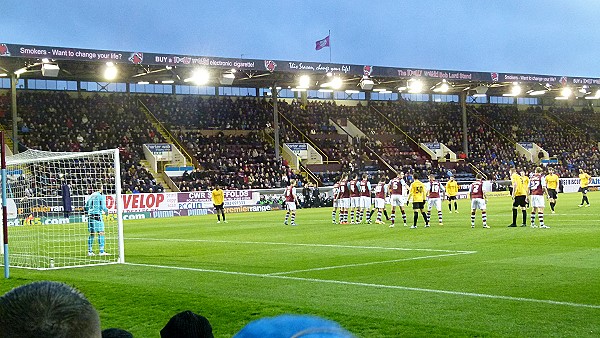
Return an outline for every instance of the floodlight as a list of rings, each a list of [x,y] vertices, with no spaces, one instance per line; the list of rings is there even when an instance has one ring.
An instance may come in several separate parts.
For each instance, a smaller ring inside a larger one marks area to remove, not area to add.
[[[5,77],[9,74],[6,73],[0,73],[0,77]]]
[[[566,87],[561,90],[561,96],[567,98],[571,96],[572,94],[572,90],[568,87]]]
[[[598,89],[594,95],[592,95],[586,96],[585,99],[600,99],[600,88],[599,91]]]
[[[331,80],[330,85],[331,83],[331,88],[336,89],[340,89],[342,87],[343,83],[342,79],[338,77],[335,77]]]
[[[324,92],[329,93],[333,92],[333,89],[322,89],[324,88],[317,90],[320,92]]]
[[[350,94],[356,94],[361,92],[357,90],[356,90],[345,90],[345,93]]]
[[[521,94],[522,89],[519,84],[515,82],[512,87],[510,93],[506,93],[502,95],[504,96],[513,97],[517,96]]]
[[[409,93],[421,93],[423,89],[423,83],[421,80],[417,79],[411,79],[410,81],[409,79],[408,85]]]
[[[112,62],[108,62],[104,71],[104,76],[106,80],[111,80],[115,79],[118,73],[118,71],[114,64]]]
[[[206,69],[201,68],[196,70],[195,70],[190,78],[184,79],[184,82],[188,82],[190,81],[197,85],[201,86],[207,84],[210,78],[210,75]]]
[[[579,89],[575,92],[575,96],[578,98],[584,97],[584,96],[588,94],[587,87],[588,86],[583,86],[583,87]]]
[[[449,90],[449,86],[448,83],[444,82],[440,85],[439,90],[439,91],[444,93],[448,91]]]
[[[310,76],[306,75],[301,75],[299,79],[299,88],[309,88],[310,86],[310,80],[311,82]]]
[[[449,85],[445,79],[443,79],[442,82],[432,88],[434,92],[440,92],[445,93],[449,90],[450,86]]]
[[[513,96],[517,96],[521,94],[522,89],[520,85],[516,83],[514,83],[512,88],[511,91],[511,95]]]
[[[28,68],[24,67],[22,68],[21,68],[15,71],[14,74],[18,76],[26,72],[28,70],[26,69]]]
[[[407,87],[405,86],[401,86],[397,88],[399,92],[400,91],[403,91],[407,89]]]
[[[43,58],[42,61],[43,64],[48,63],[51,61],[47,58]]]
[[[374,81],[369,78],[365,76],[361,79],[360,84],[361,89],[366,90],[370,90],[372,89],[374,85]]]
[[[295,87],[297,88],[292,88],[291,91],[296,92],[302,92],[308,90],[305,88],[301,88]]]
[[[46,63],[42,64],[42,75],[45,77],[57,77],[60,69],[58,65]]]
[[[173,84],[174,82],[174,80],[164,80],[163,79],[162,84]]]
[[[232,73],[225,73],[220,75],[219,80],[220,84],[225,85],[232,85],[235,78],[235,75]]]
[[[475,97],[485,97],[488,90],[488,87],[481,85],[478,86],[474,88],[476,93],[472,96]]]
[[[146,85],[150,83],[147,81],[141,81],[136,83],[139,85]]]

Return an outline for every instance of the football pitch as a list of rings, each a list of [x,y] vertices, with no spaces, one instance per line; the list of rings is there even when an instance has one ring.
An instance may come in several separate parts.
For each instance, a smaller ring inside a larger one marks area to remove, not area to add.
[[[159,337],[159,332],[171,316],[183,310],[191,310],[210,319],[216,337],[230,337],[253,319],[287,313],[312,314],[335,320],[360,337],[446,336],[597,337],[600,333],[600,192],[590,192],[592,207],[579,209],[580,194],[560,194],[555,215],[547,208],[544,219],[550,229],[529,228],[529,209],[526,227],[506,228],[511,221],[511,199],[506,197],[488,198],[488,229],[482,229],[480,212],[477,216],[475,230],[470,227],[469,200],[459,200],[459,213],[450,213],[444,203],[444,225],[440,226],[434,209],[431,228],[424,228],[420,217],[417,230],[404,227],[398,213],[396,228],[373,224],[347,225],[331,224],[331,208],[298,209],[297,226],[283,226],[284,212],[227,214],[228,223],[216,224],[216,215],[125,221],[125,246],[126,264],[46,271],[11,269],[11,278],[0,283],[0,294],[20,285],[39,280],[52,280],[65,282],[82,290],[100,312],[103,328],[116,327],[127,329],[137,337]],[[408,211],[408,221],[412,225],[412,211]]]

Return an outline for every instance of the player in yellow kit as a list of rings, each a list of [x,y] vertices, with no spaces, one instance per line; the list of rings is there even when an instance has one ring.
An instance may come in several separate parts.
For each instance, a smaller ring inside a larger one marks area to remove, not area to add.
[[[427,215],[424,211],[424,208],[426,196],[426,190],[424,184],[418,180],[418,174],[413,174],[414,180],[410,186],[408,199],[412,198],[414,215],[413,222],[414,220],[413,226],[411,226],[411,230],[417,228],[417,223],[419,211],[420,211],[425,221],[425,227],[429,227]]]
[[[587,195],[589,181],[591,178],[590,174],[585,173],[583,169],[579,169],[579,173],[580,185],[579,191],[582,193],[582,199],[581,204],[578,206],[581,207],[586,203],[586,207],[589,207],[590,205]]]
[[[559,181],[559,177],[555,173],[553,168],[549,168],[548,170],[548,174],[545,178],[547,186],[547,190],[549,203],[553,214],[555,213],[555,208],[557,197],[557,192]]]
[[[448,205],[450,213],[452,212],[452,202],[454,203],[454,207],[455,213],[458,213],[457,206],[457,195],[459,187],[455,179],[454,180],[454,176],[450,176],[449,181],[447,182],[445,187],[446,195],[448,201]]]
[[[521,210],[523,216],[522,227],[526,227],[527,216],[527,212],[526,210],[527,206],[528,188],[525,184],[524,179],[521,175],[518,174],[516,168],[511,168],[510,171],[512,187],[512,196],[513,201],[512,216],[512,222],[508,227],[516,227],[517,210]]]
[[[221,190],[218,184],[212,192],[212,201],[215,208],[218,220],[217,224],[218,222],[219,224],[221,220],[221,216],[222,214],[223,221],[224,223],[228,223],[227,222],[225,218],[224,207],[224,193],[222,189]]]

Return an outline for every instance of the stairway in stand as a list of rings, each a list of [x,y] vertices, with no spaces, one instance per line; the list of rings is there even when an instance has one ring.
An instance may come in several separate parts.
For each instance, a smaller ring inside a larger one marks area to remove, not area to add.
[[[8,129],[2,124],[0,124],[0,130],[4,131],[5,135],[4,140],[5,138],[5,144],[7,148],[11,151],[8,155],[12,155],[13,145],[13,141],[11,137],[12,135],[12,131]]]
[[[162,185],[164,192],[172,192],[172,191],[167,183],[166,183],[161,174],[158,173],[152,169],[147,160],[141,160],[140,163],[142,166],[144,168],[151,174],[158,184]]]

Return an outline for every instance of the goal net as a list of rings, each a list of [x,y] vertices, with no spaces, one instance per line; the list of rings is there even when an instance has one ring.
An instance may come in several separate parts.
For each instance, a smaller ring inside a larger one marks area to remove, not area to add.
[[[119,151],[115,149],[102,151],[73,153],[67,152],[51,152],[30,150],[6,158],[7,190],[2,192],[7,198],[9,265],[13,267],[40,269],[64,268],[124,262]],[[91,195],[100,190],[102,195],[92,201],[105,200],[108,212],[104,212],[100,205],[86,204]],[[100,255],[102,248],[104,254]]]

